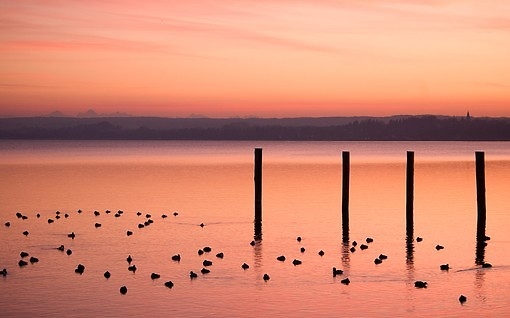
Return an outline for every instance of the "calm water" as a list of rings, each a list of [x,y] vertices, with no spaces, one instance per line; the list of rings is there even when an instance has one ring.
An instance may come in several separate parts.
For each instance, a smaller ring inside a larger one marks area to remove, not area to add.
[[[307,317],[452,316],[506,316],[510,310],[510,232],[508,185],[510,180],[510,143],[404,142],[220,142],[0,141],[0,269],[6,267],[7,277],[0,276],[0,315],[7,317],[25,316],[50,317],[135,316],[167,317]],[[476,199],[474,153],[477,149],[486,151],[487,224],[488,246],[477,252],[494,268],[483,269],[476,265]],[[368,237],[374,238],[368,249],[352,252],[342,242],[341,219],[341,150],[351,151],[350,243],[354,240],[361,243]],[[253,147],[263,147],[263,239],[253,247]],[[414,236],[424,237],[422,242],[406,241],[405,222],[405,150],[415,150],[415,213]],[[23,267],[18,266],[21,250],[41,260]],[[203,259],[214,261],[209,274],[200,274]],[[147,212],[155,223],[139,230],[138,224],[145,222]],[[132,255],[137,272],[128,271],[127,255]],[[413,286],[416,280],[428,281],[428,289],[418,289]],[[69,256],[55,249],[62,244],[74,252]],[[382,252],[389,258],[376,266],[374,260]],[[345,270],[343,275],[332,277],[332,266]],[[197,250],[210,245],[212,252],[199,256]],[[82,276],[73,271],[79,263],[86,266]],[[193,269],[199,276],[192,281],[187,273]],[[461,305],[458,300],[460,294],[467,295],[467,302]],[[120,295],[119,288],[124,285],[128,287],[127,295]],[[17,219],[16,211],[28,216],[27,220]],[[162,284],[169,280],[175,284],[171,290]],[[180,253],[181,262],[172,261],[171,256]],[[440,271],[439,266],[448,263],[450,271]],[[161,279],[151,280],[152,272],[161,274]],[[286,262],[276,261],[278,255],[286,255]],[[352,282],[347,286],[339,282],[346,277]],[[107,269],[112,275],[108,280],[102,276]],[[302,264],[294,267],[292,259],[300,259]],[[266,282],[261,278],[265,272],[272,278]],[[240,268],[244,261],[251,266],[246,270]],[[223,260],[214,256],[219,252],[225,253]],[[119,218],[113,215],[119,210],[125,211]],[[444,245],[444,250],[436,251],[436,244]],[[72,232],[77,233],[74,240],[66,236]],[[55,219],[57,209],[63,218]]]

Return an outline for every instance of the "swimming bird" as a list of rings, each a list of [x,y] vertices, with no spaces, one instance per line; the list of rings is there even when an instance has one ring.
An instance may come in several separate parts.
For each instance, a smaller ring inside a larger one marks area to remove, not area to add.
[[[373,238],[369,237],[367,238],[366,239],[366,243],[372,243],[373,242]]]
[[[85,270],[85,266],[81,264],[79,264],[75,270],[75,272],[81,274],[79,275],[83,274],[84,270]]]
[[[319,256],[323,256],[325,254],[323,250],[320,250],[318,253]]]
[[[65,247],[64,249],[64,245],[60,245],[57,249],[60,251],[64,251]]]
[[[95,223],[95,227],[98,228],[102,226],[100,223]]]
[[[488,263],[483,263],[482,266],[482,268],[491,268],[492,266],[492,264]]]
[[[38,218],[40,218],[41,214],[40,216],[40,213],[37,213],[36,216]]]
[[[107,279],[109,279],[111,277],[111,273],[108,271],[107,271],[102,275]]]
[[[82,211],[83,210],[79,209],[78,208],[77,213],[82,213]]]
[[[31,256],[33,257],[30,257],[29,261],[31,262],[29,263],[33,263],[31,264],[39,262],[39,259],[35,257]]]
[[[270,277],[266,272],[263,276],[264,281],[268,281],[270,278]]]
[[[210,249],[212,248],[207,246],[203,248],[203,251],[206,252],[211,252],[212,249]]]
[[[127,236],[130,236],[134,233],[132,231],[128,230],[126,233]]]
[[[59,220],[57,219],[60,219],[60,215],[57,215],[56,214],[55,219]]]
[[[161,218],[162,217],[163,218],[167,218],[167,215],[166,214],[162,214]]]
[[[302,239],[299,235],[297,238],[298,243],[299,241],[300,243]]]
[[[177,255],[174,255],[170,258],[174,261],[175,261],[179,262],[181,259],[181,258],[180,254],[175,254]]]
[[[414,286],[417,288],[427,288],[427,284],[428,286],[427,282],[423,281],[415,281]]]
[[[285,256],[281,255],[282,256],[278,256],[277,259],[279,261],[285,261],[286,257],[285,259]]]
[[[4,276],[4,278],[7,274],[7,272],[6,268],[2,268],[4,269],[1,271],[0,270],[0,275]]]
[[[159,279],[160,278],[160,274],[154,273],[151,274],[151,279],[154,280],[155,279]]]
[[[210,273],[210,270],[205,268],[202,268],[201,271],[202,274],[205,274]]]
[[[484,236],[484,240],[487,241],[491,239],[490,236]]]
[[[19,219],[21,219],[23,215],[19,212],[16,212],[16,217]]]
[[[151,214],[146,214],[145,217],[148,218],[146,219],[151,218]]]
[[[168,288],[172,288],[174,285],[175,284],[171,281],[168,281],[163,284]]]
[[[98,211],[94,211],[94,215],[97,216],[101,215],[100,214],[100,212]]]
[[[350,250],[351,253],[354,253],[356,251],[355,247],[351,247]]]
[[[213,264],[212,261],[206,260],[203,261],[203,266],[211,266]]]
[[[23,215],[22,218],[22,220],[24,220],[28,219],[28,216]]]
[[[204,253],[205,252],[201,249],[200,249],[197,251],[198,255],[203,255]]]
[[[199,226],[203,228],[205,225],[204,223],[201,223]]]
[[[197,274],[192,271],[190,271],[189,275],[191,279],[197,278],[199,276]]]
[[[463,295],[460,295],[459,298],[459,302],[462,304],[466,302],[467,301],[467,297]]]
[[[60,215],[61,213],[61,212],[57,210],[55,213],[56,215]]]
[[[135,273],[137,269],[136,265],[132,265],[128,267],[128,271],[133,271],[131,272]]]
[[[437,248],[435,249],[439,251],[440,250],[444,249],[444,246],[438,244],[438,246],[437,244],[435,248]]]
[[[29,253],[24,251],[23,250],[20,254],[21,259],[22,258],[26,258],[25,257],[29,256]]]
[[[178,216],[178,212],[174,212],[173,214],[174,216]]]
[[[50,218],[47,220],[48,224],[50,224],[54,222],[54,220]]]
[[[335,267],[332,268],[333,277],[336,277],[337,275],[341,275],[343,274],[343,270],[339,269],[338,269]]]
[[[128,258],[127,256],[126,261],[129,263],[127,264],[131,264],[132,260],[133,260],[131,256],[132,255],[128,255]]]
[[[383,254],[380,254],[378,258],[382,260],[384,260],[388,258],[387,255]]]
[[[245,270],[249,268],[249,265],[246,263],[244,263],[240,266]]]
[[[346,285],[348,285],[350,284],[350,279],[348,278],[344,278],[346,279],[343,279],[339,282]]]
[[[256,243],[253,239],[250,243],[251,246],[254,246]]]
[[[71,249],[67,249],[66,253],[68,256],[72,254],[73,253]]]
[[[416,240],[418,242],[422,242],[423,240],[423,238],[421,237],[417,237]]]
[[[10,225],[10,222],[5,222],[5,224],[3,224],[7,227],[10,227],[11,223]]]
[[[22,267],[27,265],[29,263],[23,260],[20,260],[18,263],[19,266]]]
[[[67,218],[69,217],[69,214],[65,213],[67,214],[64,214],[64,217]]]
[[[376,264],[381,264],[382,262],[383,261],[379,258],[375,258],[374,261],[375,264],[378,265]]]
[[[118,210],[117,212],[118,214],[122,214],[125,212],[122,210]]]
[[[145,221],[144,223],[144,227],[145,225],[146,227],[150,225],[151,223],[149,221]]]
[[[146,226],[142,223],[140,223],[139,225],[138,223],[138,228],[140,228],[140,229],[145,227]]]
[[[368,249],[368,246],[364,244],[361,244],[360,247],[361,251],[362,250]]]
[[[29,232],[25,230],[22,234],[26,236],[30,235],[29,234]]]
[[[111,213],[111,211],[109,210],[105,210],[106,215],[107,214]]]
[[[149,219],[146,221],[150,224],[154,223],[155,222],[151,219]]]
[[[136,214],[137,216],[141,216],[142,213],[141,212],[137,212]]]
[[[353,247],[357,246],[357,241],[353,241],[352,244]]]
[[[74,239],[76,235],[75,234],[73,231],[72,233],[68,234],[68,237]]]
[[[303,247],[300,248],[301,253],[304,253],[305,252],[305,248]]]
[[[292,263],[293,263],[294,266],[302,264],[302,261],[297,259],[294,259]]]
[[[216,257],[222,259],[223,259],[224,255],[224,253],[222,252],[220,252],[216,254]]]
[[[117,218],[121,216],[121,214],[117,213],[115,213],[114,216],[115,217]]]
[[[120,287],[120,290],[119,290],[122,295],[125,295],[127,292],[127,287],[125,286]]]
[[[441,266],[440,264],[440,269],[442,270],[446,270],[446,271],[450,269],[449,264],[442,264]]]

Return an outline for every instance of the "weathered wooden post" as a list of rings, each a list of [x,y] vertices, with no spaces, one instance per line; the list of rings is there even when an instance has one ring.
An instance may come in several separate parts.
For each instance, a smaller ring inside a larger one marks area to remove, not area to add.
[[[255,218],[254,222],[255,228],[255,239],[261,239],[262,219],[262,148],[255,148],[255,164],[254,171],[255,193]]]
[[[350,153],[347,151],[343,151],[342,154],[342,238],[343,242],[349,242],[349,190],[350,168]]]
[[[486,199],[485,176],[485,165],[484,152],[478,151],[475,152],[476,170],[477,203],[477,235],[476,254],[475,263],[479,265],[484,263],[486,239],[485,231],[486,229]]]
[[[414,151],[407,151],[407,158],[406,181],[406,228],[407,236],[413,235],[414,221],[413,211],[414,209]]]

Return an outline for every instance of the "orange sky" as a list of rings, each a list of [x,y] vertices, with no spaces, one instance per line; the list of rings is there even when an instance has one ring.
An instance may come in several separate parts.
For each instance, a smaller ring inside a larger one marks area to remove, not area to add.
[[[187,116],[193,113],[216,117],[245,116],[275,117],[416,114],[428,113],[463,116],[468,109],[474,116],[510,116],[510,1],[402,0],[271,0],[176,1],[168,0],[143,1],[125,0],[36,0],[0,1],[0,115],[42,115],[57,110],[72,115],[92,109],[101,114],[123,112],[136,115]]]

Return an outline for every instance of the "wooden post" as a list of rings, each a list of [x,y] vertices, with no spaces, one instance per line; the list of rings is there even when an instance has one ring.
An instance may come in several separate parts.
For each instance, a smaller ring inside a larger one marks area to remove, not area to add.
[[[259,224],[261,229],[262,215],[262,148],[255,148],[255,164],[254,171],[255,193],[255,221],[256,229]]]
[[[413,232],[414,222],[413,210],[414,210],[414,151],[407,151],[407,158],[406,181],[406,231],[411,233]]]
[[[349,190],[350,168],[350,153],[347,151],[343,151],[342,154],[342,231],[343,241],[348,243],[349,239]]]
[[[477,197],[477,208],[478,212],[477,217],[477,241],[485,241],[486,215],[486,203],[485,172],[484,152],[478,151],[475,152],[476,166],[476,175]]]

